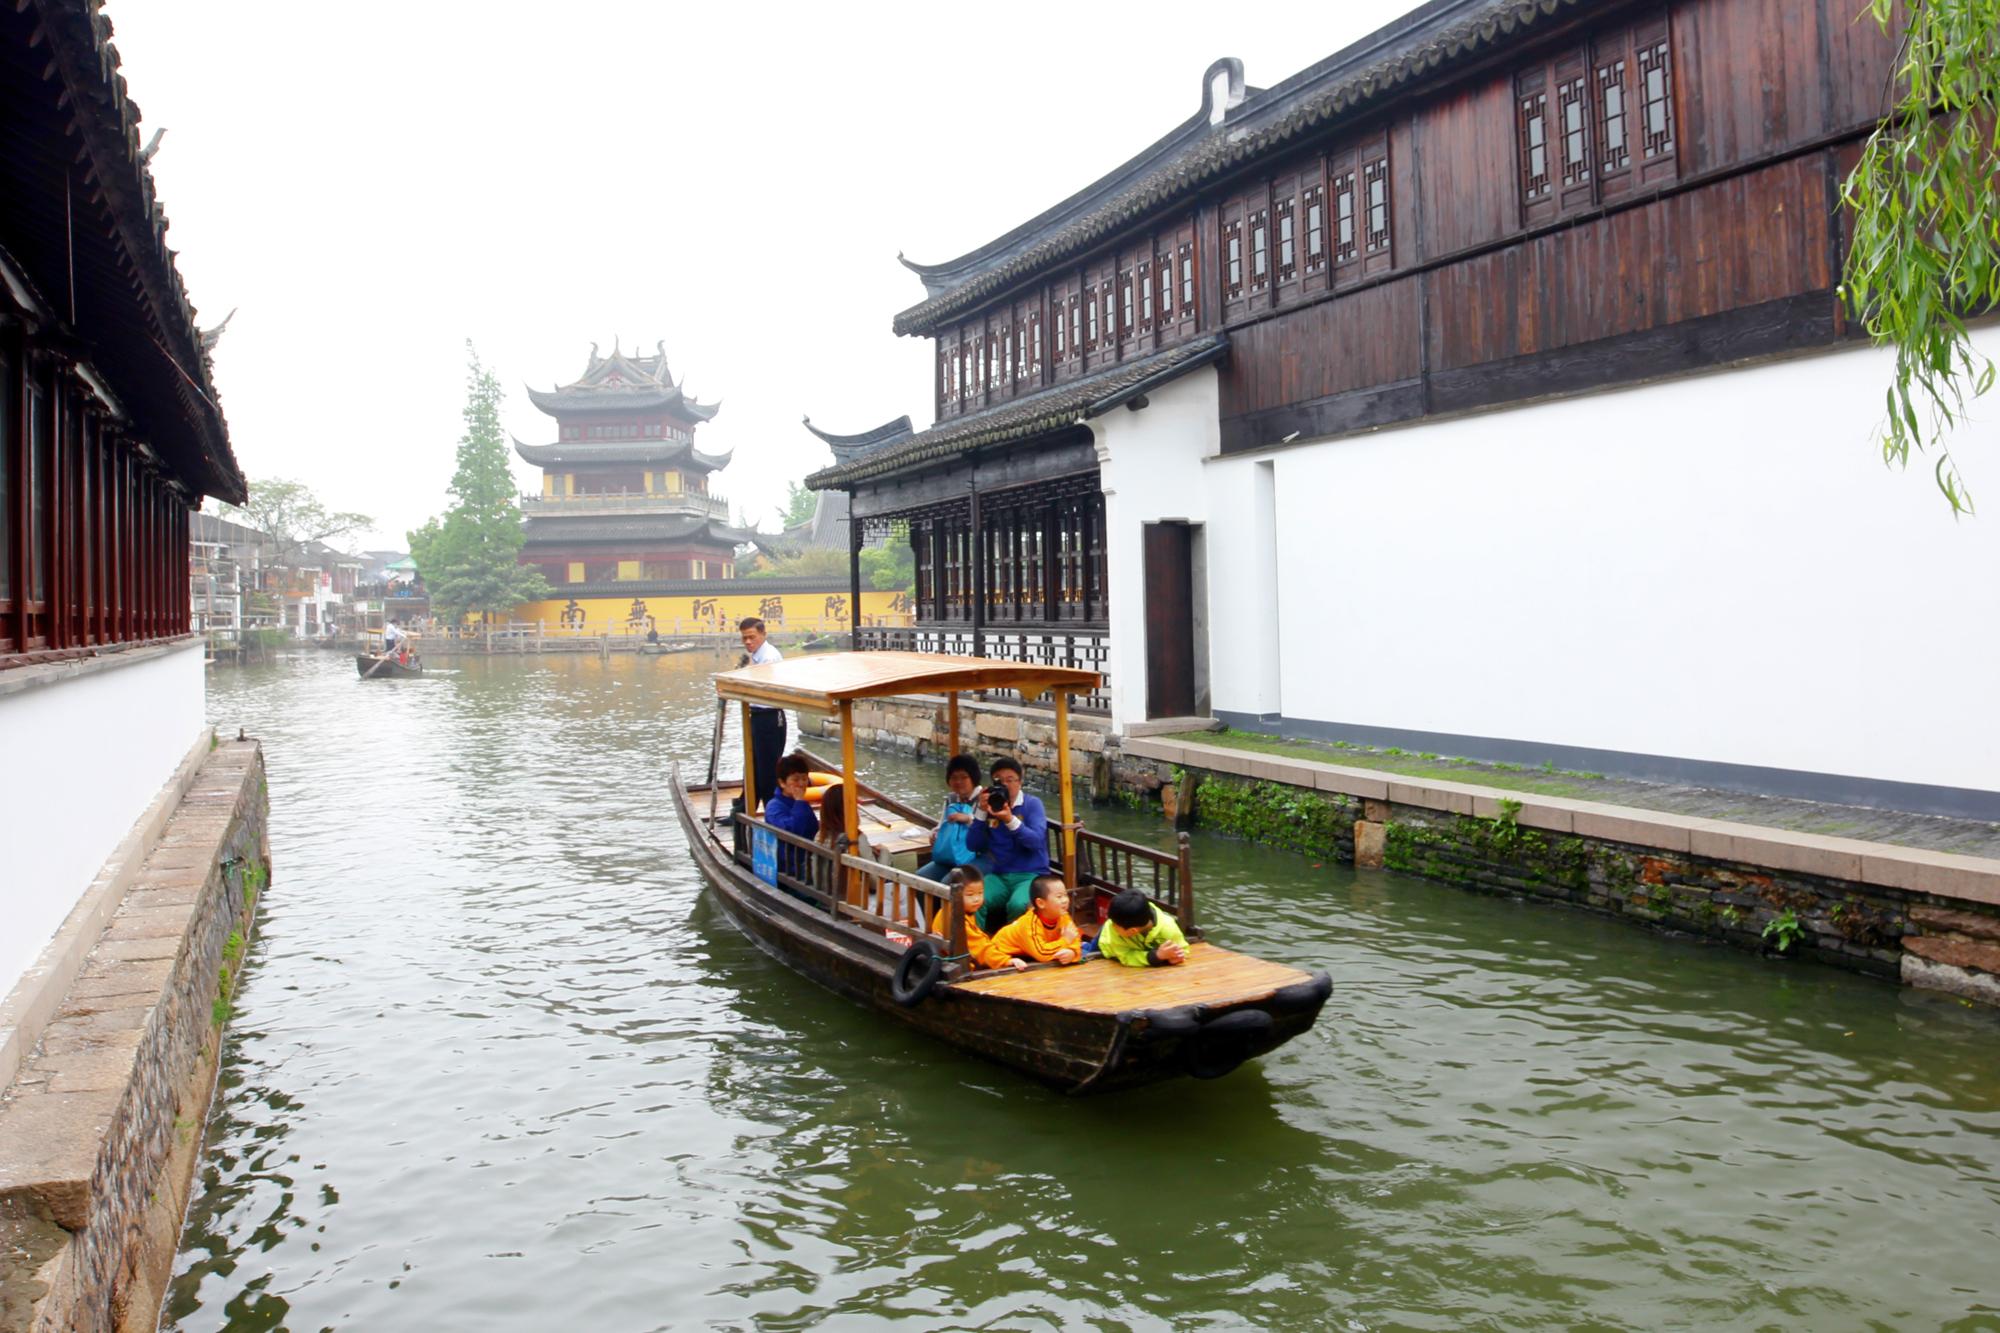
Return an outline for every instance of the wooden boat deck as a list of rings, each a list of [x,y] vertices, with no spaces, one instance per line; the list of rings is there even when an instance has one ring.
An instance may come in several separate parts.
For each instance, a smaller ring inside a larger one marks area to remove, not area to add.
[[[1282,987],[1311,980],[1309,972],[1245,955],[1204,942],[1191,944],[1188,963],[1174,967],[1130,968],[1099,958],[1071,967],[1044,967],[1018,972],[1002,972],[953,983],[953,988],[1085,1012],[1109,1014],[1192,1005],[1225,1005],[1263,1000]]]

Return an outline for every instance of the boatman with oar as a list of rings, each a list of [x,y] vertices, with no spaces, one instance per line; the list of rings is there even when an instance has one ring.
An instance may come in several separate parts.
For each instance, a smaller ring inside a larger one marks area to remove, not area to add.
[[[768,799],[776,784],[777,765],[784,752],[787,738],[786,717],[781,708],[753,704],[749,709],[753,770],[759,790],[756,801],[745,799],[745,808],[750,809]],[[745,665],[761,665],[782,661],[782,653],[768,640],[765,622],[758,617],[746,617],[739,622],[739,629],[746,656]]]

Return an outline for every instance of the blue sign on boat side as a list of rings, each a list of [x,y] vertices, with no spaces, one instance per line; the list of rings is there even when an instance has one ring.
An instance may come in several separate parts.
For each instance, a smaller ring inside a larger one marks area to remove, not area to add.
[[[754,875],[769,885],[777,887],[777,855],[778,841],[774,832],[766,828],[756,827],[751,830],[752,866]]]

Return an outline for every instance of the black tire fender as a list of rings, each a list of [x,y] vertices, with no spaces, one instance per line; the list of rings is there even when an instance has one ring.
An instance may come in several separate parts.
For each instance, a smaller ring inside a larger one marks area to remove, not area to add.
[[[1316,971],[1309,980],[1284,987],[1275,992],[1268,1002],[1271,1012],[1280,1016],[1315,1011],[1324,1004],[1331,991],[1331,980],[1328,973]]]
[[[1254,1046],[1269,1034],[1274,1022],[1271,1015],[1261,1009],[1246,1009],[1227,1013],[1201,1024],[1185,1047],[1186,1072],[1198,1079],[1219,1078],[1234,1070],[1249,1057]]]
[[[1196,1032],[1200,1026],[1194,1010],[1190,1008],[1171,1009],[1145,1012],[1138,1016],[1146,1021],[1146,1028],[1138,1035],[1140,1040],[1149,1043],[1156,1043],[1189,1036]]]
[[[942,977],[943,965],[935,947],[929,940],[919,940],[906,950],[898,961],[891,978],[891,996],[900,1006],[913,1007],[928,997]]]

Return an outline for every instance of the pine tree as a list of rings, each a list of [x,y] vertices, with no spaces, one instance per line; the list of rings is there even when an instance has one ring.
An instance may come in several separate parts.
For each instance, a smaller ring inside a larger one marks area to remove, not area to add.
[[[549,590],[538,568],[517,563],[524,537],[499,411],[503,394],[497,378],[481,364],[471,343],[467,344],[470,363],[464,433],[457,448],[456,470],[449,490],[455,502],[445,513],[408,534],[413,558],[425,581],[433,606],[445,620],[455,622],[467,614],[504,613],[520,603],[545,597]]]

